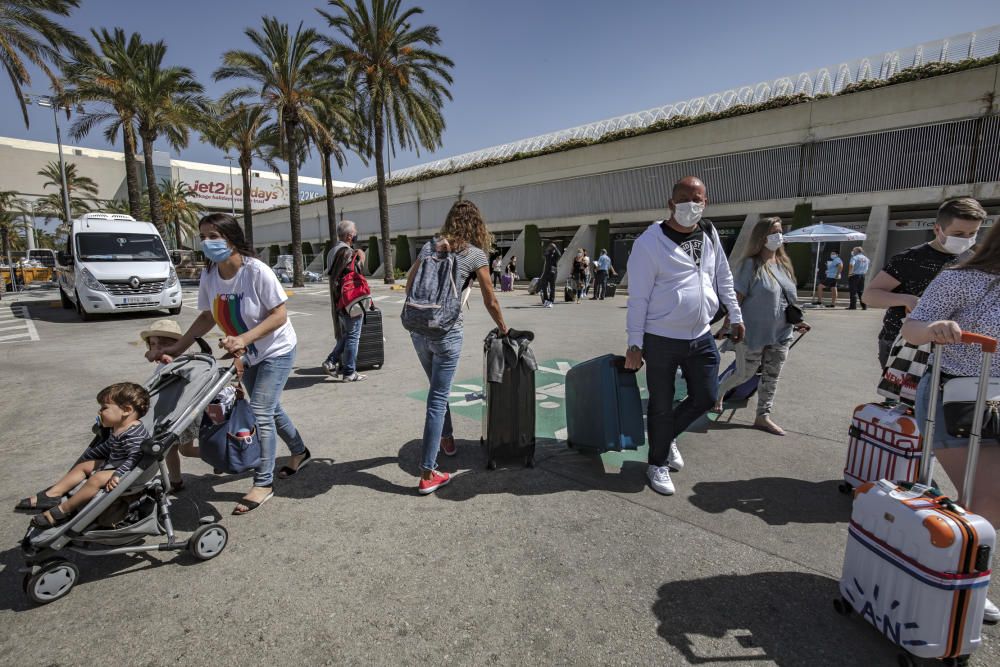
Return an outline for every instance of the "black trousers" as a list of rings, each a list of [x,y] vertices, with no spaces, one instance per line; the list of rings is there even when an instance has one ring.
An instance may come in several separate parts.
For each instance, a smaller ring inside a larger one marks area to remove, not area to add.
[[[543,302],[555,302],[555,295],[556,271],[544,271],[539,280],[538,290]]]
[[[596,281],[595,285],[594,298],[603,300],[605,296],[609,275],[608,271],[602,270],[598,270],[596,273]]]
[[[494,289],[500,284],[501,280],[501,273],[498,271],[492,271],[492,282]]]
[[[862,274],[849,275],[849,285],[850,299],[849,308],[856,308],[858,301],[862,307],[866,309],[866,305],[861,299],[865,286],[865,275]]]
[[[647,367],[647,380],[649,395],[647,410],[647,425],[649,445],[648,464],[656,466],[665,466],[671,442],[714,405],[718,396],[720,355],[711,332],[693,340],[673,339],[645,333],[643,345],[643,357]],[[687,395],[678,405],[674,405],[676,371],[682,368],[687,386]]]

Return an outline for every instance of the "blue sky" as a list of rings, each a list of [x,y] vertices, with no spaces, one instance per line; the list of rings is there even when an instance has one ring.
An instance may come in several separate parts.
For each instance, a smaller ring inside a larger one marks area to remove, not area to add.
[[[453,101],[444,108],[447,125],[443,148],[432,154],[399,154],[391,162],[397,168],[755,82],[1000,23],[1000,3],[995,0],[844,0],[829,2],[775,0],[690,2],[639,0],[598,1],[592,0],[419,0],[425,12],[418,20],[439,26],[443,43],[440,50],[455,61]],[[219,95],[235,84],[210,80],[224,50],[249,46],[242,30],[267,14],[325,29],[314,9],[324,3],[314,1],[218,0],[85,0],[67,24],[86,35],[91,27],[119,27],[141,33],[146,40],[166,40],[169,62],[192,67],[211,95]],[[51,116],[45,108],[33,107],[31,129],[25,129],[6,75],[0,77],[0,135],[54,142]],[[224,164],[219,151],[195,139],[177,158]],[[352,155],[338,179],[355,180],[375,173]],[[110,148],[97,131],[80,143],[94,148]],[[304,175],[319,176],[319,165],[314,160],[303,169]],[[45,79],[35,78],[34,92],[46,92]]]

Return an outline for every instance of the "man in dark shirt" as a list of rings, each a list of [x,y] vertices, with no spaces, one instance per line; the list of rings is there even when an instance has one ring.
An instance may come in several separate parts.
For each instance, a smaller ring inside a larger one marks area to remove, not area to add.
[[[539,280],[538,290],[542,300],[543,307],[549,308],[553,307],[555,296],[555,287],[557,272],[557,266],[561,256],[561,252],[554,242],[550,242],[546,249],[544,257],[544,267]]]
[[[887,309],[878,341],[878,354],[881,367],[886,367],[892,345],[899,333],[906,315],[915,308],[920,296],[941,270],[957,262],[960,256],[974,245],[977,233],[987,214],[979,202],[972,198],[964,197],[947,200],[939,207],[932,241],[906,250],[892,257],[864,291],[862,301],[868,305]]]

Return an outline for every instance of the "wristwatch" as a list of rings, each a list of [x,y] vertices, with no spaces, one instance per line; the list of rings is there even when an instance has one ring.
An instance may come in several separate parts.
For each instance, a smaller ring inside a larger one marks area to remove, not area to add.
[[[642,348],[637,345],[632,344],[634,345],[629,345],[627,349],[628,352],[642,352]]]

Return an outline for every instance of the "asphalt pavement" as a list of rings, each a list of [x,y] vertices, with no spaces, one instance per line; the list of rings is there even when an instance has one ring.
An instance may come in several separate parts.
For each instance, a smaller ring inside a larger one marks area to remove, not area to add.
[[[754,403],[700,424],[679,440],[686,462],[673,497],[658,496],[645,482],[644,452],[588,457],[564,446],[559,381],[571,363],[624,349],[625,297],[543,309],[523,291],[500,296],[509,326],[536,332],[535,353],[548,373],[538,404],[540,442],[535,469],[512,464],[485,470],[475,389],[482,376],[482,339],[492,325],[476,294],[465,316],[466,338],[453,399],[459,455],[442,459],[442,469],[459,472],[452,484],[425,498],[415,493],[426,380],[399,320],[402,293],[375,286],[386,321],[386,365],[360,384],[336,383],[319,368],[334,342],[325,288],[313,284],[293,291],[288,305],[299,340],[297,360],[282,401],[316,459],[295,478],[276,482],[276,498],[245,517],[229,514],[250,483],[248,476],[217,476],[200,460],[184,460],[185,487],[173,505],[178,531],[187,535],[204,515],[220,517],[231,536],[226,551],[207,563],[172,553],[97,558],[73,555],[82,579],[67,597],[47,606],[32,606],[23,593],[19,543],[28,517],[8,511],[17,500],[54,482],[88,442],[99,389],[115,381],[142,381],[151,373],[137,333],[164,314],[135,314],[83,323],[45,292],[27,293],[12,311],[10,294],[0,301],[0,326],[27,335],[0,342],[0,665],[497,664],[611,664],[894,665],[898,650],[857,618],[840,618],[834,610],[851,500],[838,492],[852,409],[875,398],[877,311],[820,310],[806,313],[815,330],[793,350],[781,379],[773,418],[789,432],[782,438],[751,429]],[[993,627],[972,664],[1000,664],[1000,631]],[[194,319],[194,288],[188,288],[182,327]]]

